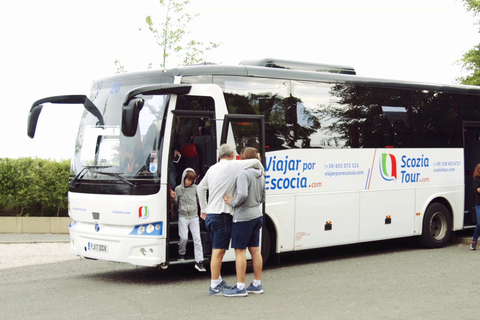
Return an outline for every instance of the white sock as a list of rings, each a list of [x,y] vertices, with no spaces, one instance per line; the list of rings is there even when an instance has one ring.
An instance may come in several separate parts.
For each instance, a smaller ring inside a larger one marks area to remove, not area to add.
[[[258,280],[254,279],[253,284],[252,282],[253,286],[258,287],[260,284],[261,286],[261,280]]]
[[[237,281],[237,285],[236,285],[239,290],[243,290],[245,287],[245,283],[238,283]]]
[[[218,284],[220,284],[222,280],[220,279],[222,278],[215,280],[212,279],[211,282],[211,288],[215,288]]]

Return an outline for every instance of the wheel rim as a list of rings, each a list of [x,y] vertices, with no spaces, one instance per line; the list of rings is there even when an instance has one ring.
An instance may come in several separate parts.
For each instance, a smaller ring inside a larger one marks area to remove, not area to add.
[[[443,240],[445,236],[447,231],[446,226],[447,228],[447,223],[445,215],[441,212],[438,212],[434,213],[430,221],[430,232],[434,240],[439,241]]]

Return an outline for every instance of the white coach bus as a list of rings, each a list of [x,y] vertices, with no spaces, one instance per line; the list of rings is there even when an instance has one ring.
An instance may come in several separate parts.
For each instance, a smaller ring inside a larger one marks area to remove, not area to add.
[[[170,199],[169,189],[178,184],[184,167],[194,167],[200,182],[207,169],[218,160],[216,151],[221,142],[231,144],[239,152],[245,146],[257,147],[261,152],[266,172],[266,199],[262,246],[264,256],[300,250],[414,236],[429,248],[442,247],[448,242],[451,232],[476,223],[471,185],[473,169],[480,158],[480,88],[469,86],[438,85],[358,77],[350,67],[266,59],[255,61],[244,61],[237,66],[203,65],[117,75],[93,81],[90,95],[57,96],[38,100],[31,107],[27,134],[33,139],[38,118],[43,106],[48,103],[83,104],[85,110],[81,119],[72,160],[69,194],[71,253],[88,258],[129,263],[136,265],[167,267],[172,264],[193,262],[193,249],[189,246],[186,261],[177,261],[178,239],[176,211]],[[203,236],[206,259],[210,255],[208,236]],[[229,250],[224,260],[234,261],[234,250]]]

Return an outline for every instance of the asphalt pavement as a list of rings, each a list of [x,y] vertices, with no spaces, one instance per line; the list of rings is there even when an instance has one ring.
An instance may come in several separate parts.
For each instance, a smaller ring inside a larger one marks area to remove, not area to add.
[[[0,319],[132,319],[158,319],[160,314],[164,319],[192,319],[200,317],[208,319],[224,319],[235,314],[251,318],[258,315],[265,319],[430,319],[435,320],[478,319],[479,308],[475,301],[480,282],[474,276],[480,262],[480,255],[468,249],[468,245],[452,243],[439,250],[423,250],[414,240],[379,242],[320,250],[312,250],[282,255],[281,264],[271,265],[264,269],[262,280],[266,293],[239,299],[208,296],[209,274],[197,272],[191,265],[179,265],[165,270],[77,258],[69,252],[69,243],[34,243],[0,244],[0,285],[2,296]],[[5,236],[1,238],[10,241],[57,241],[58,236],[23,235]],[[236,280],[233,264],[229,264],[222,275],[227,283],[233,284]],[[453,242],[470,241],[473,229],[461,233],[456,232]],[[249,273],[247,278],[250,282],[254,275]]]

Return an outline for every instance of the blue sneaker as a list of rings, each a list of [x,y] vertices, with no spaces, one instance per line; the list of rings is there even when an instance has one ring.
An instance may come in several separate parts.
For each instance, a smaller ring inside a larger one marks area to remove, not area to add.
[[[222,284],[222,287],[228,290],[234,289],[233,288],[233,287],[229,285],[222,279],[221,286]]]
[[[236,286],[232,288],[234,289],[228,290],[223,292],[223,295],[226,297],[246,297],[248,294],[245,288],[241,289],[238,289]]]
[[[209,287],[209,291],[208,294],[211,295],[221,295],[226,291],[229,289],[224,288],[220,282],[215,288]]]
[[[256,287],[252,283],[246,290],[250,295],[250,293],[257,294],[262,294],[264,292],[263,287],[264,286],[260,285]]]

